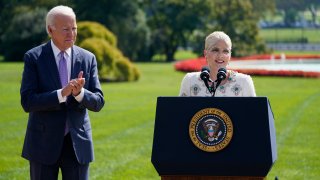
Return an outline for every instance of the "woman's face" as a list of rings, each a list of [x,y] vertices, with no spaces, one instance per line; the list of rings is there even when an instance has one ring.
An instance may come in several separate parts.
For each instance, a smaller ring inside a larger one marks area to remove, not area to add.
[[[207,63],[210,69],[210,70],[215,72],[218,71],[219,68],[226,68],[230,60],[231,56],[231,51],[227,44],[223,40],[219,40],[218,42],[211,47],[210,47],[206,50],[205,51],[205,55]]]

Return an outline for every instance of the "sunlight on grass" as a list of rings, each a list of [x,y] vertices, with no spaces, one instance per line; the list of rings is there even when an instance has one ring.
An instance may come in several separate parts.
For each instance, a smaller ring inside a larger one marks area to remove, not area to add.
[[[317,51],[298,51],[300,52],[294,51],[288,51],[290,50],[283,51],[277,50],[272,53],[274,54],[280,54],[284,53],[286,55],[319,55],[319,52]]]
[[[184,73],[174,71],[173,63],[138,63],[137,65],[142,74],[139,82],[121,83],[103,83],[102,86],[106,101],[106,106],[98,113],[90,112],[93,134],[95,153],[95,161],[91,164],[90,173],[90,179],[160,179],[151,162],[151,157],[156,101],[158,96],[177,96]],[[320,125],[319,121],[320,93],[320,79],[274,77],[253,77],[258,96],[268,96],[275,118],[277,141],[278,159],[268,176],[268,180],[277,176],[281,179],[317,179],[320,175],[320,146],[318,142],[320,138]],[[0,116],[0,138],[2,145],[0,149],[0,179],[26,179],[29,175],[29,166],[27,161],[20,157],[27,121],[27,114],[21,109],[19,92],[23,63],[0,63]]]
[[[267,42],[289,42],[300,43],[302,39],[303,40],[309,43],[318,43],[320,42],[320,38],[318,29],[308,28],[309,29],[293,28],[269,28],[267,29],[260,29],[259,33],[263,39]]]
[[[200,56],[196,54],[190,50],[179,50],[175,55],[175,59],[178,60],[182,60],[191,59],[199,57]]]
[[[187,50],[181,49],[177,51],[174,56],[174,59],[178,61],[180,60],[184,60],[189,59],[196,58],[199,56],[191,50]],[[165,62],[166,57],[165,54],[157,54],[153,56],[152,61],[155,62]]]

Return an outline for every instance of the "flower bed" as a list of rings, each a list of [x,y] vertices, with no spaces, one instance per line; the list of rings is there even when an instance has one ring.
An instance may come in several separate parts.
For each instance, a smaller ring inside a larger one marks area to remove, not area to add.
[[[291,60],[302,59],[306,60],[311,59],[320,59],[320,55],[284,55],[278,54],[274,55],[270,54],[264,54],[260,55],[255,55],[243,57],[236,58],[232,58],[232,60],[261,60],[276,59],[274,60],[281,59]]]
[[[286,76],[305,77],[309,77],[320,78],[320,71],[316,72],[312,71],[294,70],[279,70],[257,69],[245,69],[241,68],[243,69],[233,69],[233,70],[251,75],[268,76]],[[232,61],[239,60],[267,60],[269,59],[280,60],[285,58],[287,60],[304,60],[315,59],[320,60],[320,55],[288,55],[285,57],[282,55],[252,55],[254,56],[250,56],[239,58],[232,58]],[[190,72],[200,71],[203,66],[207,65],[206,61],[204,57],[199,57],[199,58],[180,61],[174,64],[174,66],[177,71]]]
[[[299,77],[305,77],[316,78],[320,78],[320,72],[311,72],[305,71],[287,70],[275,70],[257,69],[232,69],[234,70],[238,72],[239,72],[251,75],[264,76],[282,76]]]

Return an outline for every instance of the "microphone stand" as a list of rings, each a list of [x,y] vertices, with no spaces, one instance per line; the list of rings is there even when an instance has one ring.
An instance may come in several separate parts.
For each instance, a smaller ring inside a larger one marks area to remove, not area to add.
[[[210,78],[205,80],[204,81],[205,85],[212,96],[213,98],[215,95],[215,93],[218,87],[222,81],[222,79],[218,79],[213,82]],[[212,82],[212,83],[211,87],[208,82]],[[215,84],[216,82],[216,86]]]
[[[215,95],[215,93],[218,87],[222,81],[223,80],[226,78],[226,72],[227,72],[225,68],[221,68],[219,69],[217,74],[217,78],[215,82],[212,81],[209,74],[211,70],[206,67],[203,67],[201,71],[200,78],[204,81],[205,85],[207,88],[210,94],[212,94],[212,97],[216,96]],[[210,87],[208,82],[212,82],[212,84]],[[215,85],[216,82],[216,87]]]
[[[216,86],[215,87],[213,82],[213,84],[211,88],[213,89],[212,96],[213,98],[215,95],[215,93],[218,87],[222,81],[221,79],[217,79],[215,82],[216,82]]]
[[[211,78],[204,80],[205,85],[210,93],[211,93],[211,95],[214,90],[214,86],[209,86],[208,81],[210,82],[214,82],[210,79]]]
[[[212,97],[213,96],[215,96],[215,93],[218,87],[222,81],[226,78],[227,74],[226,74],[227,72],[225,68],[221,68],[218,70],[217,77],[217,78],[215,82],[216,82],[216,86],[214,86],[214,82],[212,86],[214,90],[213,93]]]

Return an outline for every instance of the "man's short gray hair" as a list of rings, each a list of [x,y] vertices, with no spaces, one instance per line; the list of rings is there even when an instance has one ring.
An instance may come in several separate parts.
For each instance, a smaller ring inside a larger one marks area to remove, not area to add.
[[[232,47],[232,43],[230,37],[228,35],[221,31],[214,31],[214,32],[208,35],[205,40],[205,50],[209,50],[213,46],[220,40],[224,41],[228,46],[228,47],[230,51]]]
[[[49,35],[48,25],[49,26],[54,26],[54,22],[55,16],[61,14],[65,15],[72,16],[75,18],[76,18],[76,16],[72,8],[71,8],[67,6],[60,5],[58,6],[57,6],[53,8],[47,13],[46,20],[46,30]]]

